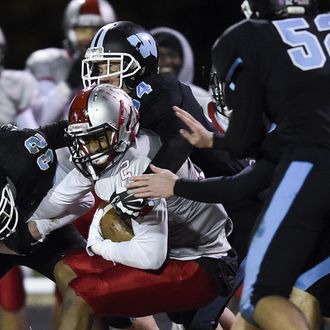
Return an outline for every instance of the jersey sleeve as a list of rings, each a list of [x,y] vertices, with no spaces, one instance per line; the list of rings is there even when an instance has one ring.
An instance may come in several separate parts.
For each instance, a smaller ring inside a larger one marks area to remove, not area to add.
[[[174,190],[175,195],[200,202],[209,203],[215,203],[232,204],[254,196],[269,186],[274,173],[275,165],[267,161],[259,160],[256,163],[246,168],[235,176],[225,176],[205,179],[200,181],[184,179],[178,179],[175,185]]]
[[[49,144],[51,148],[56,149],[62,148],[68,146],[71,142],[71,138],[65,134],[65,130],[68,126],[68,122],[65,120],[60,120],[62,121],[58,121],[53,124],[40,127],[39,130],[43,132],[46,135],[48,143]]]
[[[179,132],[180,129],[185,127],[183,123],[175,114],[172,108],[175,105],[180,105],[182,102],[182,96],[176,90],[164,90],[157,99],[147,103],[143,106],[149,109],[141,117],[142,126],[150,129],[160,136],[162,142],[162,146],[153,159],[151,164],[177,172],[183,163],[190,155],[193,149],[192,145],[187,140],[183,138]],[[146,172],[150,172],[149,167]]]
[[[72,204],[76,203],[92,190],[93,186],[92,181],[84,177],[77,169],[73,169],[59,184],[51,189],[44,198],[36,210],[30,220],[53,219],[61,217],[67,215]]]
[[[141,269],[159,269],[165,260],[167,255],[167,218],[166,203],[163,198],[144,218],[143,222],[139,223],[132,220],[134,236],[130,241],[122,242],[113,242],[110,240],[104,240],[100,246],[100,254],[104,259],[113,261],[113,262]]]

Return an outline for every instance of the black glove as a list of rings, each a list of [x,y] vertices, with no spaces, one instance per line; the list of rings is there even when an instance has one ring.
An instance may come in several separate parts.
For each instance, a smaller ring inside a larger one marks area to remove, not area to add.
[[[37,248],[39,241],[34,239],[30,232],[28,227],[28,223],[23,223],[25,224],[19,225],[17,226],[16,231],[11,234],[10,236],[5,239],[4,240],[5,245],[10,249],[20,255],[27,255],[31,253]]]
[[[114,192],[110,198],[110,202],[113,206],[118,215],[123,218],[128,218],[134,220],[140,215],[140,213],[145,206],[146,204],[146,199],[142,198],[138,198],[136,197],[132,194],[128,194],[126,189],[124,192],[118,193]]]

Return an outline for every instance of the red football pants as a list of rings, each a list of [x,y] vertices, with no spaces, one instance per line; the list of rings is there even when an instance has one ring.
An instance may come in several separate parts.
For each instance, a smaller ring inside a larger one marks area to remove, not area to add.
[[[195,261],[183,261],[168,259],[159,271],[148,271],[113,263],[98,256],[92,257],[88,256],[85,251],[78,251],[64,258],[64,262],[78,275],[70,284],[78,296],[82,297],[93,309],[96,314],[138,317],[164,312],[175,312],[191,310],[207,304],[217,296],[215,286],[209,274]]]

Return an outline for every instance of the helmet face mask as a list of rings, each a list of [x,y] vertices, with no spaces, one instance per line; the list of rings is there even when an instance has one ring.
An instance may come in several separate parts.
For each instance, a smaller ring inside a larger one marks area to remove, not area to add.
[[[136,61],[132,55],[127,53],[104,53],[103,48],[96,48],[89,48],[85,54],[85,58],[82,62],[82,79],[84,87],[88,87],[95,83],[97,84],[104,83],[109,83],[115,87],[122,88],[124,84],[124,79],[135,75],[141,68],[140,64]],[[118,83],[114,83],[115,80]]]
[[[74,99],[70,107],[69,120],[69,125],[67,129],[67,134],[73,138],[73,144],[70,148],[72,160],[80,172],[87,177],[92,177],[95,181],[106,170],[110,169],[118,163],[123,156],[128,147],[133,143],[139,127],[138,120],[138,114],[132,103],[131,98],[122,90],[108,84],[103,84],[99,85],[95,85],[80,92]]]
[[[1,192],[0,209],[0,240],[4,239],[11,235],[16,229],[18,222],[18,214],[14,199],[13,193],[9,182],[6,182],[3,187]],[[3,180],[7,181],[4,177]]]
[[[212,92],[212,97],[216,105],[217,111],[222,115],[228,118],[230,118],[232,111],[228,107],[225,102],[224,90],[224,86],[220,81],[216,72],[213,68],[211,71],[210,81],[210,85]]]

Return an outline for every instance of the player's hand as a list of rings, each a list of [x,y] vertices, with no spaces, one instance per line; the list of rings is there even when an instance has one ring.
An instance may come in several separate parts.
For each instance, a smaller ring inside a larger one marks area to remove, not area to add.
[[[29,227],[29,223],[25,223],[23,224],[19,224],[14,232],[9,236],[3,240],[4,244],[10,249],[16,253],[20,255],[27,255],[33,252],[38,246],[42,241],[42,240],[35,239],[31,233]]]
[[[139,197],[146,198],[150,197],[157,198],[168,198],[174,195],[174,185],[178,178],[175,174],[168,170],[157,167],[151,164],[150,167],[155,174],[147,174],[139,176],[134,176],[130,178],[130,182],[127,186],[129,194],[134,194],[135,197]]]
[[[99,254],[95,250],[96,245],[102,242],[103,242],[104,239],[102,235],[100,226],[100,222],[103,216],[103,209],[99,208],[95,213],[91,224],[90,224],[87,242],[86,250],[89,255]]]
[[[190,132],[184,129],[180,129],[180,134],[186,139],[194,146],[200,148],[213,148],[213,132],[208,131],[205,127],[201,124],[187,112],[176,106],[174,106],[173,109],[175,113],[189,128]]]
[[[133,195],[134,194],[129,194],[127,190],[126,189],[121,192],[114,192],[110,198],[110,202],[113,206],[115,210],[120,216],[124,218],[127,217],[130,219],[135,220],[139,217],[140,213],[145,206],[146,204],[146,200],[142,198],[138,198]]]

